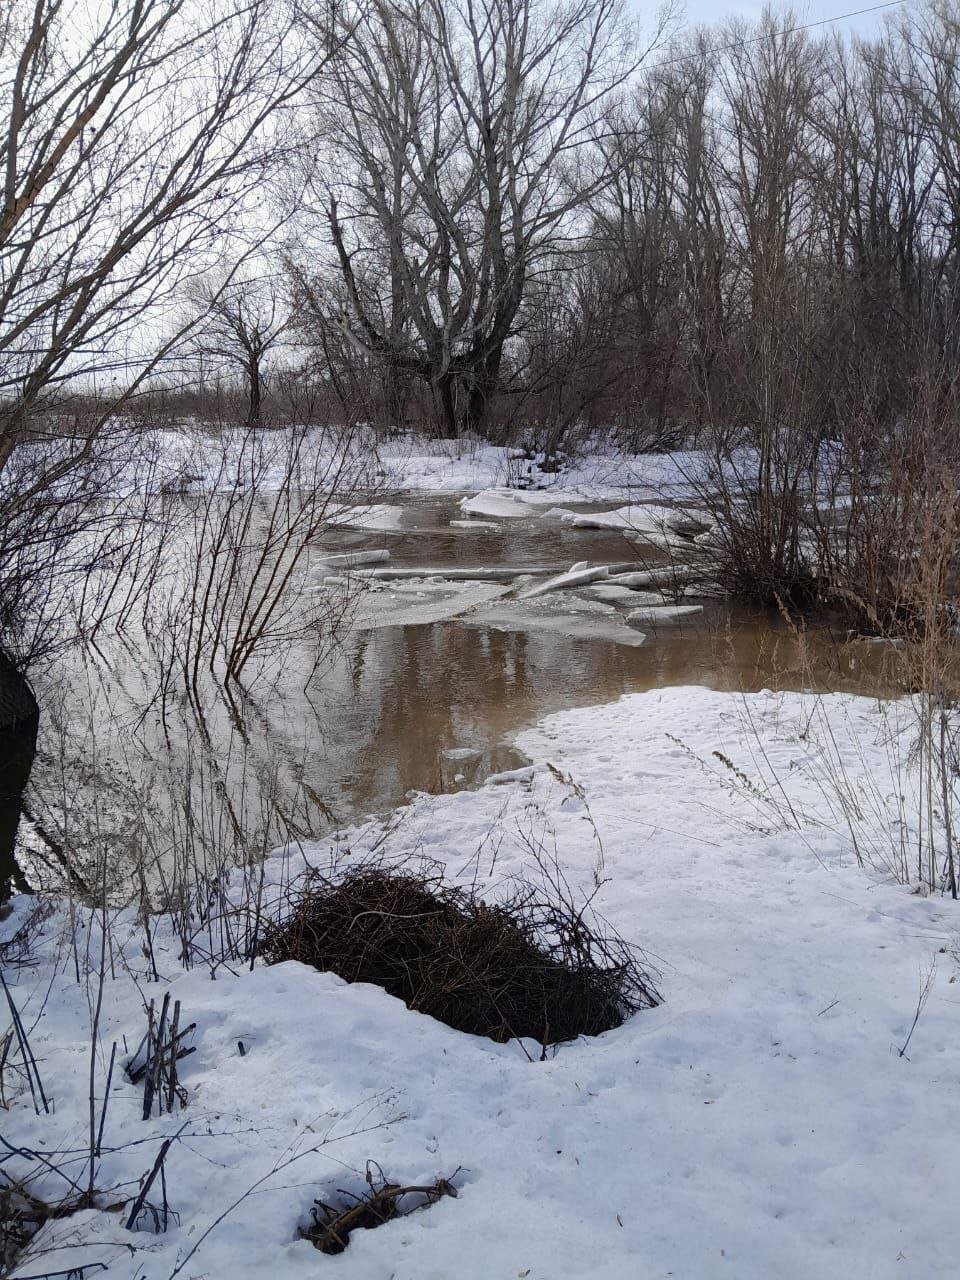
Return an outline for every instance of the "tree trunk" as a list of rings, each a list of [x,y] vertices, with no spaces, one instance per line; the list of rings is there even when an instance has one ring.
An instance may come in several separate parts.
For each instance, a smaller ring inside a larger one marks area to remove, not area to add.
[[[257,427],[261,426],[262,404],[262,390],[259,357],[251,356],[248,366],[249,401],[248,420],[248,426]]]
[[[479,365],[468,394],[464,423],[465,429],[483,437],[487,421],[491,402],[497,390],[502,356],[502,346],[498,346]]]
[[[453,374],[443,373],[435,378],[433,383],[438,411],[437,415],[438,435],[444,439],[454,439],[458,436],[455,406],[455,391]]]

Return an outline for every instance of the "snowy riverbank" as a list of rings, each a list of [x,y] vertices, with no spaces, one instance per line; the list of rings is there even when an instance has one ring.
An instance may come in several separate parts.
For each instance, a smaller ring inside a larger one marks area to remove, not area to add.
[[[387,846],[394,855],[422,853],[495,888],[523,863],[530,840],[554,847],[573,884],[588,893],[600,872],[599,910],[659,966],[663,1005],[594,1040],[580,1040],[531,1063],[519,1048],[464,1036],[412,1012],[382,992],[291,964],[245,972],[181,970],[171,929],[161,920],[153,944],[160,982],[150,981],[141,928],[128,912],[113,920],[95,1071],[98,1115],[111,1043],[133,1047],[144,1029],[143,1001],[170,991],[196,1029],[197,1051],[180,1066],[188,1104],[169,1117],[140,1120],[141,1094],[116,1067],[96,1179],[103,1206],[48,1225],[15,1275],[30,1276],[101,1260],[109,1277],[346,1276],[374,1280],[613,1277],[618,1278],[953,1277],[960,1233],[947,1202],[960,1161],[945,1110],[960,1062],[960,999],[956,995],[956,909],[858,867],[822,754],[828,734],[860,794],[892,794],[890,741],[910,736],[910,708],[835,695],[730,695],[689,688],[629,696],[610,706],[562,712],[519,736],[532,768],[463,793],[419,798],[392,818]],[[21,1076],[7,1065],[3,1140],[36,1157],[6,1155],[8,1174],[33,1177],[33,1192],[59,1198],[69,1189],[45,1160],[84,1182],[92,984],[76,981],[75,954],[98,964],[99,929],[71,930],[61,903],[32,944],[33,965],[4,965],[52,1110],[37,1118]],[[367,1158],[392,1178],[421,1183],[459,1168],[460,1196],[353,1238],[343,1256],[326,1258],[296,1236],[315,1197],[362,1187]],[[126,1231],[116,1204],[135,1195],[164,1138],[177,1133],[164,1165],[172,1219],[165,1234]],[[378,821],[331,842],[354,858],[384,838]],[[937,961],[929,998],[903,1057],[923,977]],[[19,898],[1,933],[9,939],[34,906]],[[871,818],[878,849],[894,811]],[[328,841],[305,851],[314,863],[329,857]]]
[[[674,499],[686,497],[702,484],[710,468],[709,456],[699,451],[634,454],[602,440],[584,442],[557,466],[550,463],[545,471],[543,455],[473,439],[445,441],[410,434],[382,440],[364,426],[346,430],[317,426],[287,427],[253,433],[239,428],[213,429],[188,419],[180,427],[132,431],[120,422],[109,438],[113,448],[110,483],[122,489],[139,488],[223,489],[255,480],[258,489],[265,492],[298,476],[343,495],[356,491],[384,492],[475,493],[491,490],[530,494],[534,504],[548,502],[551,493],[581,502]]]

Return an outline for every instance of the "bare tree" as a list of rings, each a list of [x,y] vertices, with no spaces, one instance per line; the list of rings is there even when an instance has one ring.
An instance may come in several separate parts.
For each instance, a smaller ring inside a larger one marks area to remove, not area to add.
[[[290,43],[290,26],[266,0],[215,0],[202,6],[190,0],[114,0],[94,11],[76,0],[21,2],[0,32],[0,76],[10,111],[0,143],[0,166],[4,179],[0,237],[0,474],[17,446],[31,436],[31,416],[69,383],[101,391],[102,407],[91,426],[37,480],[48,485],[90,454],[96,429],[143,380],[172,341],[159,342],[159,329],[148,320],[149,339],[138,347],[134,327],[223,246],[225,221],[242,213],[248,194],[263,177],[281,139],[277,118],[316,70],[315,58]],[[38,492],[35,484],[9,500],[22,507]]]
[[[619,0],[478,0],[372,0],[334,58],[318,104],[334,157],[330,170],[310,174],[316,211],[325,218],[347,300],[339,321],[350,342],[392,371],[423,380],[433,392],[441,432],[482,429],[530,283],[576,231],[577,216],[590,196],[610,181],[607,167],[588,163],[586,153],[603,111],[639,61]]]
[[[266,377],[265,362],[285,340],[290,328],[290,314],[283,288],[274,277],[241,277],[225,283],[219,277],[206,277],[187,290],[190,303],[198,317],[198,323],[191,337],[191,347],[197,355],[238,370],[245,382],[247,397],[247,426],[261,426],[263,395]]]
[[[292,104],[321,66],[323,55],[299,41],[284,0],[107,0],[93,7],[80,0],[12,0],[0,22],[0,94],[7,106],[0,137],[0,510],[12,557],[0,566],[5,614],[18,590],[60,557],[65,532],[97,494],[90,467],[103,430],[179,341],[186,326],[165,329],[168,305],[189,279],[223,256],[227,227],[257,226],[248,215],[252,197],[286,145]],[[231,253],[239,263],[246,250],[238,238]],[[54,518],[51,505],[64,504],[64,518]]]

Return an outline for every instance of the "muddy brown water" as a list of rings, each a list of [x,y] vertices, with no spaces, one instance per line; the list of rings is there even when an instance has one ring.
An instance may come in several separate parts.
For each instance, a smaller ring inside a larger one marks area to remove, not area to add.
[[[112,810],[127,826],[152,811],[149,793],[172,760],[181,791],[189,780],[228,802],[234,819],[253,830],[261,821],[266,793],[281,816],[278,824],[265,823],[264,841],[277,843],[284,834],[307,837],[403,803],[412,791],[454,790],[525,762],[510,742],[516,731],[553,712],[665,686],[693,684],[732,690],[809,688],[874,693],[894,692],[886,647],[843,640],[825,628],[810,630],[802,645],[779,617],[712,599],[698,626],[651,633],[642,648],[533,630],[504,631],[454,620],[423,625],[387,626],[350,634],[332,662],[312,674],[306,655],[292,654],[280,674],[208,703],[203,735],[186,718],[164,733],[136,645],[101,638],[99,651],[74,655],[39,692],[43,719],[35,785],[58,786],[56,754],[64,748],[89,764],[75,782],[77,797],[118,787]],[[577,561],[613,562],[636,558],[651,564],[663,558],[650,548],[636,547],[616,532],[575,530],[537,516],[503,523],[498,531],[452,529],[449,520],[461,517],[456,496],[404,498],[406,528],[397,533],[340,530],[331,541],[337,550],[387,547],[396,566],[552,566],[561,571]],[[175,843],[183,827],[175,824],[155,844]]]

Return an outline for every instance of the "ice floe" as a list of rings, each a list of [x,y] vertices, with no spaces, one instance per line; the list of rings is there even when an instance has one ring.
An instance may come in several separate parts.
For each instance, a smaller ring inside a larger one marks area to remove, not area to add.
[[[333,568],[343,568],[347,569],[367,566],[388,561],[390,557],[390,551],[386,549],[369,549],[338,553],[320,553],[320,563],[325,566]]]
[[[434,588],[439,584],[429,584],[421,593],[410,589],[392,590],[372,590],[364,594],[358,605],[353,625],[356,630],[369,630],[400,626],[419,626],[448,621],[459,617],[480,605],[496,600],[509,592],[510,586],[496,583],[473,582],[466,584],[447,584],[448,590],[439,591]]]
[[[703,614],[703,605],[645,605],[632,610],[626,614],[626,620],[630,625],[648,626],[654,629],[676,628],[691,624]]]
[[[355,504],[331,504],[326,513],[325,523],[333,527],[365,529],[387,531],[399,531],[406,527],[406,509],[400,505],[382,503],[373,505]]]
[[[612,510],[583,513],[567,512],[563,516],[564,521],[576,528],[593,529],[607,528],[654,536],[669,532],[677,535],[690,537],[707,532],[712,528],[712,521],[703,515],[680,508],[651,504],[634,504]]]

